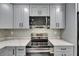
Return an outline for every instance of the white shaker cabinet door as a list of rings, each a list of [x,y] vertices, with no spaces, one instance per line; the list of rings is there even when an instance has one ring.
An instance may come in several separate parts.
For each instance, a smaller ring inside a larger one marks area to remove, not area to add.
[[[26,56],[26,47],[24,46],[17,46],[16,49],[16,56]]]
[[[49,16],[49,5],[43,5],[40,7],[41,15],[42,16]]]
[[[9,29],[13,28],[13,8],[12,4],[5,3],[1,3],[3,4],[0,4],[0,29]]]
[[[52,5],[50,5],[50,26],[51,30],[52,28],[56,28],[56,7]]]
[[[38,12],[39,10],[38,6],[34,5],[30,5],[30,16],[39,16]]]
[[[13,47],[5,47],[1,49],[0,50],[0,56],[15,56],[15,48]]]
[[[66,28],[65,27],[65,5],[58,5],[60,6],[56,6],[56,21],[57,25],[56,23],[57,27],[57,28],[62,29]]]
[[[27,5],[15,4],[14,7],[14,28],[17,29],[29,29],[29,5]]]
[[[50,5],[50,28],[53,29],[64,29],[65,27],[65,5],[63,4],[54,4]]]

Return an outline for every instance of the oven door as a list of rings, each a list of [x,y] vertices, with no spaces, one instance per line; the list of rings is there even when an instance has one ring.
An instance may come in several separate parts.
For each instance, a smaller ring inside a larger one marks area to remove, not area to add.
[[[54,56],[54,53],[50,53],[53,51],[53,47],[51,52],[51,49],[49,48],[27,48],[26,51],[26,56]]]

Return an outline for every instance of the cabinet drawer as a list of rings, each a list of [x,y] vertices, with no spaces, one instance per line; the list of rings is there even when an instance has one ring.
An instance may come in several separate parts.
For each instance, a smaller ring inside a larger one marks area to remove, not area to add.
[[[73,52],[65,51],[67,52],[55,52],[55,54],[53,55],[58,56],[73,56]]]
[[[16,47],[16,50],[20,52],[21,51],[25,51],[25,47]]]
[[[73,51],[73,47],[55,47],[54,50],[57,51]]]

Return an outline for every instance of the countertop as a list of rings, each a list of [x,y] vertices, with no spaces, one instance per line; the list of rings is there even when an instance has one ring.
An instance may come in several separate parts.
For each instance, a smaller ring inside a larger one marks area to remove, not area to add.
[[[10,39],[6,38],[9,39],[5,41],[1,41],[0,44],[0,49],[5,47],[8,46],[26,46],[30,40],[32,38],[28,37],[26,38],[8,38]]]
[[[19,37],[15,38],[5,38],[9,40],[1,41],[0,44],[0,49],[5,47],[8,46],[26,46],[31,39],[30,37],[25,38],[27,37],[21,38],[17,38]],[[69,43],[68,42],[63,40],[64,39],[49,39],[50,42],[55,46],[73,46],[73,44]]]
[[[62,39],[54,39],[52,38],[48,40],[55,46],[75,46],[73,44],[66,41]]]

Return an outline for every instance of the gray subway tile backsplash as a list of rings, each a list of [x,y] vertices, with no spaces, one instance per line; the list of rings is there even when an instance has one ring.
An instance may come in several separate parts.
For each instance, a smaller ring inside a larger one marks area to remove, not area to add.
[[[48,37],[51,38],[60,38],[61,36],[61,34],[60,30],[56,30],[46,29],[27,29],[29,30],[25,29],[13,29],[15,30],[9,29],[4,29],[6,30],[0,29],[0,38],[11,37],[30,37],[31,35],[31,33],[48,33]]]

